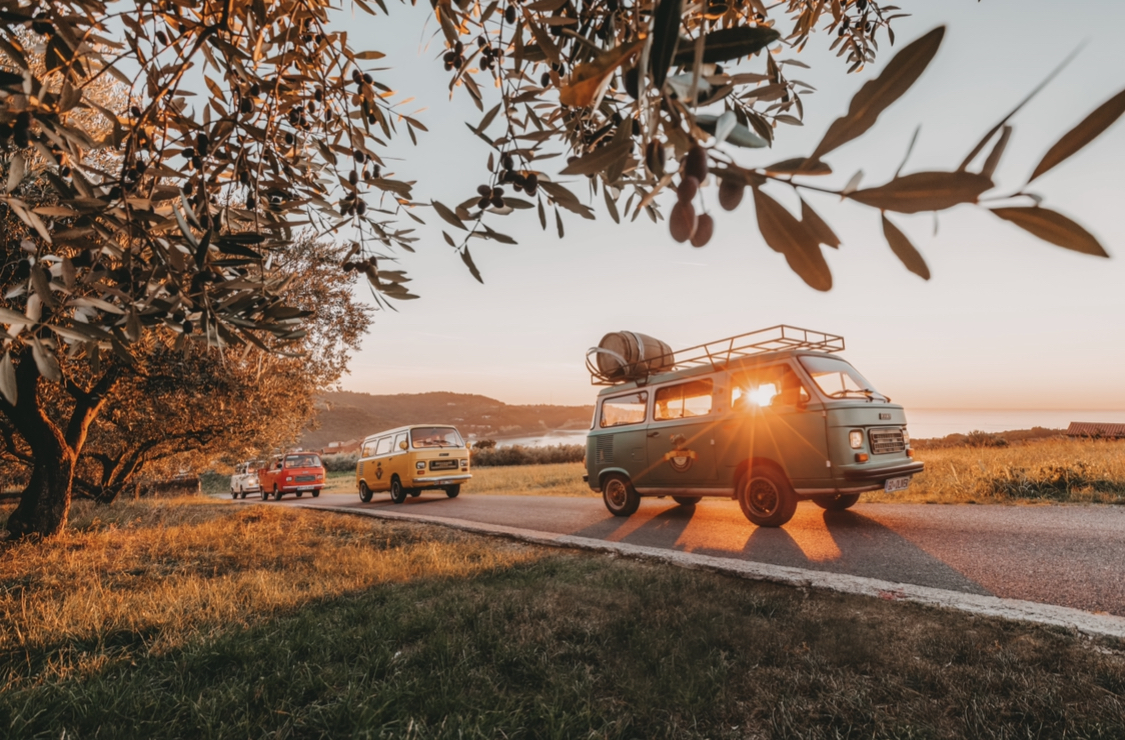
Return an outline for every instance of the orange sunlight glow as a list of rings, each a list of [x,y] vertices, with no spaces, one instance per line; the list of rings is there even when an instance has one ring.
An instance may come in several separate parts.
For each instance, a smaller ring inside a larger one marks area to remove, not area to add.
[[[733,391],[733,401],[736,403],[744,394],[750,403],[760,407],[764,407],[769,405],[778,392],[774,383],[767,383],[761,385],[754,389],[749,391],[736,387]]]

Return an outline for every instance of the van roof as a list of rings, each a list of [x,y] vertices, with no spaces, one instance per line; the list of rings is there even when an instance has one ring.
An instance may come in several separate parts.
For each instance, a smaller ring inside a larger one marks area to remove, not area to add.
[[[835,356],[842,360],[843,358],[830,353],[807,350],[782,350],[732,358],[729,362],[700,365],[656,373],[641,379],[628,381],[604,388],[598,393],[599,397],[610,395],[633,389],[643,389],[650,385],[657,385],[666,382],[706,376],[719,372],[734,372],[751,369],[759,366],[802,356]]]

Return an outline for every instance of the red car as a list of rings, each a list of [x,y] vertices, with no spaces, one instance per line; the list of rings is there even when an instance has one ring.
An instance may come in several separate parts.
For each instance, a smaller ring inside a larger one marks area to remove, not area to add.
[[[267,500],[272,493],[274,500],[279,500],[287,493],[293,493],[299,498],[307,491],[314,497],[318,497],[325,484],[325,469],[318,454],[305,452],[296,452],[274,456],[268,466],[259,470],[258,475],[260,482],[262,499]]]

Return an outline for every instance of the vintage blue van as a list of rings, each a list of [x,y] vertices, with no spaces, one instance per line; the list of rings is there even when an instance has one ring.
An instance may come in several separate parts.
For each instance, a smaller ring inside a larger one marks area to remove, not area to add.
[[[608,386],[599,392],[586,452],[587,482],[614,515],[627,517],[637,510],[641,496],[669,496],[682,506],[692,506],[705,496],[735,498],[752,524],[779,527],[793,518],[798,500],[808,499],[828,510],[844,510],[855,504],[863,491],[903,491],[924,466],[912,458],[905,412],[837,353],[844,349],[843,337],[782,325],[640,360],[613,353],[615,372],[588,360],[594,384]]]

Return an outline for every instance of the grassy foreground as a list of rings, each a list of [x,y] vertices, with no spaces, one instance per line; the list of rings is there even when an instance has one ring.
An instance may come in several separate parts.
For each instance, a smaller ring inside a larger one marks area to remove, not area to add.
[[[1043,628],[989,620],[911,605],[746,581],[601,555],[543,549],[431,527],[275,507],[237,507],[211,501],[76,507],[72,530],[40,546],[0,544],[0,736],[17,738],[474,737],[538,738],[1015,737],[1119,738],[1125,734],[1125,645]]]

